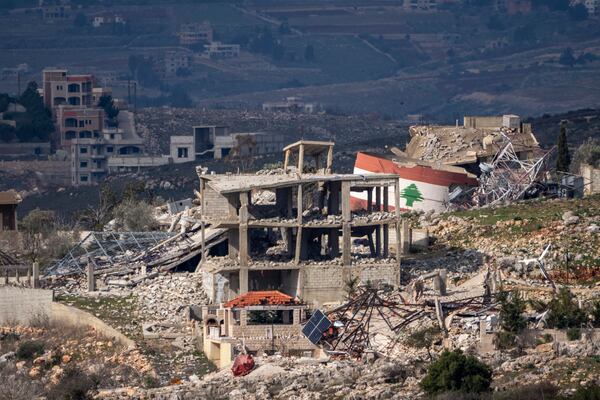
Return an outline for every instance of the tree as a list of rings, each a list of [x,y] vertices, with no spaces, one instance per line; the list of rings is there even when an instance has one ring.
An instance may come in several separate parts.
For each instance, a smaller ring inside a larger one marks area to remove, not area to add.
[[[27,252],[27,256],[31,259],[32,262],[39,261],[41,252],[45,241],[56,229],[56,219],[53,211],[43,210],[36,208],[28,213],[21,221],[21,230],[23,234],[24,246]]]
[[[103,185],[99,191],[99,201],[98,206],[90,206],[79,214],[78,221],[86,229],[97,231],[104,229],[105,224],[109,222],[112,216],[112,211],[118,203],[117,194],[107,185]]]
[[[574,56],[573,51],[571,48],[567,48],[562,51],[562,52],[559,58],[559,63],[566,66],[573,67],[576,61],[575,57]]]
[[[578,3],[569,8],[568,12],[571,19],[575,21],[583,21],[587,19],[589,15],[588,11],[585,5],[581,3]]]
[[[304,56],[305,60],[308,61],[313,61],[315,60],[315,56],[314,49],[313,45],[309,44],[308,44],[305,49]]]
[[[424,199],[416,184],[413,183],[408,186],[402,191],[400,196],[406,200],[406,207],[413,207],[414,202],[422,202]]]
[[[113,212],[117,229],[121,231],[139,232],[155,230],[157,226],[157,222],[154,216],[154,208],[149,204],[141,201],[137,202],[132,200],[123,202],[116,207]]]
[[[428,394],[433,395],[449,391],[455,392],[476,393],[480,393],[489,391],[492,380],[492,369],[488,366],[474,357],[464,355],[461,350],[457,350],[450,352],[445,350],[437,361],[434,362],[429,366],[427,374],[420,383],[421,388]]]
[[[50,134],[54,129],[54,125],[51,118],[51,113],[44,105],[42,100],[37,91],[38,87],[36,82],[33,81],[28,84],[26,89],[21,95],[17,101],[26,108],[25,118],[20,121],[17,125],[17,129],[16,133],[19,140],[23,142],[38,141],[46,141],[50,139]]]
[[[436,326],[431,326],[423,328],[411,332],[404,340],[404,344],[410,347],[417,348],[426,348],[430,360],[432,360],[431,348],[436,341],[439,341],[442,337],[441,330]]]
[[[5,124],[0,124],[0,141],[8,143],[14,141],[17,137],[15,128],[13,126]]]
[[[98,103],[98,107],[102,108],[105,112],[108,119],[114,121],[117,117],[119,113],[119,109],[114,105],[114,101],[111,95],[104,95],[100,97]]]
[[[560,129],[560,133],[558,138],[557,147],[557,155],[556,168],[558,172],[568,172],[571,161],[570,152],[569,154],[567,135],[566,126],[562,125]]]
[[[527,323],[526,319],[522,316],[525,309],[525,303],[520,295],[518,291],[514,290],[510,295],[506,292],[502,292],[497,296],[500,304],[500,311],[499,315],[502,329],[513,334],[518,334],[526,327]]]
[[[587,321],[587,317],[584,311],[578,307],[574,300],[574,297],[568,288],[561,288],[557,296],[550,301],[549,306],[549,312],[546,319],[547,327],[560,329],[571,328],[577,328]]]
[[[7,111],[10,104],[11,100],[10,96],[6,93],[0,93],[0,113]]]

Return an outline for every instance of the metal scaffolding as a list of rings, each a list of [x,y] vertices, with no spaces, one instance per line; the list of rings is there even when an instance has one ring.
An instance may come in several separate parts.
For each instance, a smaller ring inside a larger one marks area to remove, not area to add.
[[[494,205],[504,201],[515,201],[521,199],[527,191],[540,181],[547,169],[549,157],[554,148],[547,152],[540,158],[529,160],[521,160],[515,151],[512,143],[509,138],[505,136],[507,143],[496,155],[494,159],[491,163],[480,163],[481,172],[480,181],[480,185],[475,195],[478,205]]]
[[[117,264],[125,265],[137,256],[166,239],[175,235],[175,233],[163,232],[91,232],[69,251],[67,255],[47,269],[46,276],[54,276],[83,273],[88,263],[91,262],[97,270],[113,267]]]

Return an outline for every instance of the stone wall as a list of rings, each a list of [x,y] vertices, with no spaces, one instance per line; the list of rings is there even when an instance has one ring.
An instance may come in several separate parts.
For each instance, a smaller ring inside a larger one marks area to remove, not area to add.
[[[273,349],[281,351],[300,350],[312,351],[314,347],[301,332],[302,325],[284,325],[278,324],[270,325],[266,324],[264,325],[235,325],[231,326],[232,332],[232,337],[243,338],[246,345],[250,350],[259,352]]]
[[[0,287],[0,322],[15,321],[26,325],[35,315],[41,313],[50,314],[49,310],[51,309],[53,300],[53,291],[49,290],[33,289],[20,287],[6,286]]]
[[[204,197],[204,202],[205,208],[203,212],[205,216],[210,217],[220,218],[222,219],[227,217],[229,213],[229,206],[228,200],[225,196],[221,195],[215,191],[207,185],[203,193]]]
[[[304,267],[304,280],[302,297],[304,301],[311,303],[323,303],[339,301],[343,298],[345,282],[351,277],[358,277],[361,284],[368,282],[375,284],[382,283],[397,286],[399,282],[399,268],[394,264],[371,264],[367,265],[354,265],[348,268],[340,265],[326,265],[322,266],[314,265]]]

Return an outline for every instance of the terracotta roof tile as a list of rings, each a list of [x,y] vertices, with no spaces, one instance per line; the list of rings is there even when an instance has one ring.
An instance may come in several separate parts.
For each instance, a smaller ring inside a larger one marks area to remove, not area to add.
[[[289,305],[294,304],[297,302],[290,296],[278,291],[253,291],[241,295],[233,299],[225,304],[225,308],[242,308],[247,306],[264,305]]]

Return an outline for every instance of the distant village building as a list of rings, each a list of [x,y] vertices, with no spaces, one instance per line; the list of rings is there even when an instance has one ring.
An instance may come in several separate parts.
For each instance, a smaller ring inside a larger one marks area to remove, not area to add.
[[[122,15],[116,14],[105,14],[101,15],[95,15],[92,21],[92,26],[95,28],[99,28],[103,26],[112,24],[119,25],[123,26],[127,24],[126,19]]]
[[[262,107],[263,111],[269,111],[273,112],[277,111],[282,112],[294,112],[313,113],[317,111],[318,107],[316,103],[309,102],[305,102],[299,97],[286,97],[283,101],[275,102],[267,102],[263,103]]]
[[[23,63],[16,66],[17,67],[12,67],[2,68],[0,71],[0,80],[12,80],[17,79],[19,75],[25,74],[29,72],[29,67],[27,63]]]
[[[208,58],[212,59],[225,58],[230,58],[239,57],[240,53],[240,45],[236,44],[224,44],[217,41],[213,41],[208,44],[204,45],[204,51],[203,55]]]
[[[64,21],[72,18],[72,11],[71,7],[70,0],[39,0],[38,4],[42,14],[43,19],[48,22],[53,22]]]
[[[419,10],[423,11],[427,11],[436,9],[438,5],[438,0],[404,0],[403,4],[403,8],[407,10],[415,11]]]
[[[528,14],[532,12],[533,7],[532,0],[495,0],[494,6],[495,10],[500,12],[504,12],[510,15],[523,14]]]
[[[589,14],[594,15],[598,13],[600,9],[600,0],[572,0],[570,4],[572,6],[576,5],[577,4],[583,4],[586,8]]]
[[[241,156],[253,156],[280,152],[283,148],[283,138],[281,134],[277,134],[262,132],[254,132],[230,133],[229,128],[224,126],[193,126],[194,149],[196,157],[205,157],[210,154],[214,159],[220,159],[226,157],[235,147]],[[250,140],[243,140],[245,138]]]
[[[165,53],[163,62],[164,64],[164,69],[161,74],[162,76],[167,78],[177,76],[178,71],[186,69],[190,69],[191,65],[191,60],[192,56],[189,52],[181,51],[169,51]]]
[[[22,200],[20,195],[14,190],[10,190],[1,192],[0,193],[0,231],[16,231],[18,227],[17,222],[17,209],[18,205]]]
[[[178,33],[179,41],[180,45],[184,46],[193,45],[201,43],[209,43],[213,41],[213,30],[209,22],[204,22],[202,23],[194,23],[182,24],[180,28],[180,32]]]

